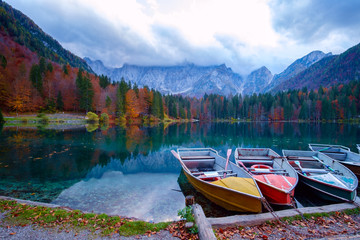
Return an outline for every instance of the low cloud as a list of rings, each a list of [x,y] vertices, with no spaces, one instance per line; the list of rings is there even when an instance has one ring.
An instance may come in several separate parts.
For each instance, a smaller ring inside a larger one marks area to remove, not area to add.
[[[360,1],[356,0],[348,0],[344,1],[334,0],[316,0],[312,1],[308,0],[303,1],[289,0],[275,0],[270,2],[270,6],[272,13],[273,26],[276,30],[301,43],[306,43],[322,41],[328,38],[333,34],[337,34],[346,35],[350,38],[355,38],[359,39],[360,33],[358,30],[360,27]]]
[[[162,0],[115,1],[105,0],[101,3],[95,0],[66,0],[58,1],[36,0],[7,0],[11,5],[27,15],[47,33],[56,39],[67,49],[81,57],[88,57],[101,60],[108,66],[119,67],[125,63],[148,66],[153,65],[172,65],[190,62],[200,65],[218,65],[224,63],[236,72],[245,75],[264,65],[274,73],[279,73],[295,60],[314,50],[339,53],[356,44],[360,36],[360,13],[360,1],[353,0],[339,1],[331,0],[297,1],[274,0],[269,2],[265,0],[253,2],[250,7],[239,1],[227,0],[223,2],[180,1],[175,4]]]

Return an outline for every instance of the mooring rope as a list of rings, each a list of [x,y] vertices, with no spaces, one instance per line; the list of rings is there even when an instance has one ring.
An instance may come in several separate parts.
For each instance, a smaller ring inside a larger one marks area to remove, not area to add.
[[[293,228],[292,228],[288,225],[281,221],[280,218],[272,208],[265,198],[264,197],[261,199],[264,206],[273,216],[278,222],[280,225],[286,229],[290,230],[289,231],[294,233],[299,236],[304,235],[295,229]],[[305,219],[302,213],[296,209],[294,209],[298,211],[304,220],[306,220]],[[295,207],[295,203],[292,198],[292,200]]]
[[[272,215],[281,225],[282,223],[279,217],[272,208],[271,206],[265,198],[266,197],[262,197],[261,200],[264,206]]]

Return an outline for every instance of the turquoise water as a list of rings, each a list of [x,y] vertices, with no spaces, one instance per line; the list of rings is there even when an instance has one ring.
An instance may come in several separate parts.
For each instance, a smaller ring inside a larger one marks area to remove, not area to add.
[[[184,207],[184,195],[193,194],[209,216],[220,216],[231,214],[213,205],[194,190],[181,173],[180,165],[169,151],[181,147],[212,147],[224,157],[228,148],[243,147],[271,147],[280,154],[282,149],[307,150],[307,143],[328,143],[345,145],[356,151],[355,144],[360,142],[360,126],[352,124],[306,124],[284,123],[209,123],[188,123],[167,126],[161,125],[154,127],[137,126],[133,125],[126,128],[112,127],[89,132],[85,126],[72,129],[56,129],[34,128],[6,127],[1,130],[0,141],[0,194],[18,198],[54,203],[91,212],[104,212],[110,214],[117,214],[152,221],[161,221],[177,219],[177,211]],[[305,198],[300,189],[297,193],[298,206],[325,204],[311,197]]]

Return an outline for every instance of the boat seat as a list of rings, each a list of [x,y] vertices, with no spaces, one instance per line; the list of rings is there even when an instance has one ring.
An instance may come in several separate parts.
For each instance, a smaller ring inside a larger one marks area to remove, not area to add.
[[[215,157],[207,155],[208,156],[182,156],[181,159],[184,160],[200,160],[205,159],[203,160],[210,159],[215,159]]]
[[[182,162],[190,169],[193,169],[198,168],[196,169],[203,168],[213,168],[213,167],[215,163],[215,159],[208,159],[204,160],[186,160]]]
[[[211,171],[207,172],[202,172],[201,175],[198,176],[199,179],[206,181],[215,181],[221,179],[221,175],[216,171]]]
[[[237,173],[228,173],[227,172],[226,177],[233,176],[237,176]]]
[[[323,152],[323,153],[332,158],[338,160],[345,160],[347,156],[347,154],[345,153],[339,152],[333,153],[327,152]]]
[[[273,163],[273,161],[271,160],[260,160],[262,161],[256,160],[240,160],[241,162],[247,166],[251,166],[252,165],[257,164],[272,165]]]
[[[342,154],[346,154],[346,153],[338,151],[330,151],[324,150],[326,151],[321,151],[319,152],[326,153],[331,153]]]
[[[272,160],[272,158],[268,156],[238,156],[238,160]]]
[[[324,174],[328,173],[328,171],[324,169],[320,169],[308,168],[301,168],[301,171],[307,173],[317,173]]]

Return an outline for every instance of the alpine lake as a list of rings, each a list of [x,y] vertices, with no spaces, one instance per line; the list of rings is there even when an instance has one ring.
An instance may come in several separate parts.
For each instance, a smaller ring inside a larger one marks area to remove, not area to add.
[[[207,216],[217,217],[240,214],[235,212],[229,212],[213,204],[194,189],[188,182],[182,171],[178,160],[171,154],[170,150],[181,148],[207,147],[217,150],[221,156],[226,157],[226,151],[230,148],[234,151],[236,147],[262,147],[271,148],[282,156],[282,149],[308,150],[308,143],[322,143],[346,145],[356,152],[355,144],[360,142],[360,124],[320,123],[260,122],[240,123],[206,123],[196,122],[167,125],[147,126],[132,125],[125,127],[116,126],[100,128],[88,126],[43,126],[35,127],[3,126],[0,133],[0,195],[29,200],[51,203],[91,212],[131,217],[153,222],[178,220],[177,211],[185,207],[185,196],[194,194],[196,202],[202,206]],[[299,185],[295,192],[297,207],[328,205]],[[233,152],[229,160],[234,161]]]

